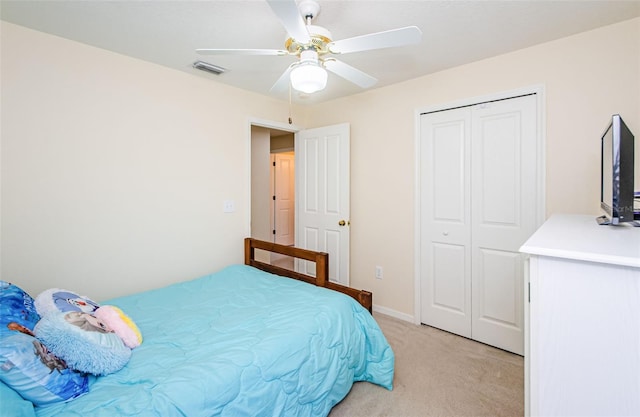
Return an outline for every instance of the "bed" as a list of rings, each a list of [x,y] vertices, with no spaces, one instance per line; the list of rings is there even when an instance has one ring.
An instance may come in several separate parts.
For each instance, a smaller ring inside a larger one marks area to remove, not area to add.
[[[36,416],[212,416],[324,416],[348,394],[354,382],[366,381],[392,390],[395,355],[371,314],[372,296],[370,292],[353,289],[328,281],[328,254],[279,245],[248,238],[245,242],[245,265],[233,265],[208,276],[137,294],[117,298],[104,302],[118,307],[133,318],[145,340],[134,349],[127,364],[117,372],[89,379],[89,392],[69,401],[34,407]],[[278,267],[256,260],[256,253],[259,249],[289,256],[315,264],[315,276]]]

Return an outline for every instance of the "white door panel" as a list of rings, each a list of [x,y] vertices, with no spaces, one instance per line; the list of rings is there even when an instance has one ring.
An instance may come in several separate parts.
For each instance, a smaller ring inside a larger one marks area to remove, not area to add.
[[[472,111],[472,161],[471,165],[472,191],[472,270],[473,338],[516,353],[524,354],[524,313],[523,298],[524,260],[518,249],[536,229],[536,114],[536,98],[532,95],[473,106]]]
[[[471,333],[470,228],[469,230],[470,208],[469,170],[465,168],[469,163],[469,142],[470,116],[467,110],[462,109],[423,115],[421,126],[421,159],[422,163],[421,178],[423,193],[421,193],[422,227],[421,235],[426,237],[421,246],[422,271],[423,283],[421,287],[422,310],[421,315],[423,323],[448,330],[469,337]]]
[[[520,301],[522,292],[522,287],[519,280],[513,279],[520,276],[521,265],[520,258],[517,253],[500,251],[484,248],[480,248],[477,253],[479,273],[474,277],[474,287],[478,289],[473,298],[474,307],[477,312],[477,320],[491,323],[496,325],[510,327],[516,330],[520,328],[521,324],[520,310],[522,306]],[[479,333],[474,326],[474,335],[479,337]]]
[[[274,170],[274,204],[275,210],[273,230],[275,230],[275,243],[286,245],[294,245],[294,237],[295,225],[294,221],[295,203],[295,185],[294,153],[277,153],[273,154]]]
[[[472,212],[473,234],[478,243],[491,241],[491,247],[501,246],[505,249],[517,249],[535,229],[536,221],[536,108],[535,95],[516,98],[473,107],[472,153],[474,157],[471,168],[473,181]]]
[[[329,278],[344,285],[349,285],[349,173],[350,149],[349,124],[336,125],[302,131],[296,134],[296,184],[297,206],[296,246],[327,252],[329,256]],[[299,267],[306,271],[315,273],[314,268],[307,264]]]
[[[426,289],[430,295],[429,303],[426,309],[428,316],[428,324],[467,337],[471,337],[470,293],[468,271],[468,248],[463,245],[454,245],[435,242],[432,245],[432,254],[429,274],[431,278],[430,287]]]

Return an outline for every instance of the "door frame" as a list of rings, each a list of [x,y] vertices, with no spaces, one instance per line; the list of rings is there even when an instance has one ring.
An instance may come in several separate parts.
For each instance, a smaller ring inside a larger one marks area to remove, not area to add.
[[[251,210],[252,192],[251,182],[252,178],[252,172],[251,165],[252,157],[251,152],[252,138],[251,127],[254,126],[290,132],[296,135],[303,128],[294,124],[283,123],[250,117],[247,122],[246,145],[247,152],[246,159],[247,163],[246,190],[247,211],[245,217],[245,236],[251,236],[251,218],[252,214]]]
[[[536,94],[536,132],[537,166],[536,191],[539,197],[535,209],[537,227],[543,224],[546,215],[545,210],[546,205],[545,184],[546,177],[545,166],[545,144],[546,140],[545,93],[544,85],[539,84],[521,88],[479,96],[417,108],[414,112],[414,165],[415,169],[414,180],[414,293],[414,323],[420,325],[422,321],[421,312],[421,261],[420,257],[421,251],[421,236],[419,232],[421,228],[421,185],[420,181],[421,175],[420,169],[421,141],[421,113],[441,111],[462,107],[471,106],[485,102],[502,100],[524,95]],[[525,323],[528,313],[528,303],[525,303]]]

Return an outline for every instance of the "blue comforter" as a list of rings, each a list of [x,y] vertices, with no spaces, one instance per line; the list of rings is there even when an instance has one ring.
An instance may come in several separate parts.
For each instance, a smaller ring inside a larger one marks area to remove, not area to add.
[[[391,390],[394,370],[394,354],[376,322],[355,300],[342,294],[290,279],[272,275],[244,265],[235,265],[209,276],[159,289],[107,301],[103,303],[118,306],[136,322],[145,338],[142,345],[136,348],[128,364],[119,372],[92,380],[89,393],[69,402],[36,408],[37,416],[163,416],[326,416],[333,406],[344,398],[355,381],[369,381]]]

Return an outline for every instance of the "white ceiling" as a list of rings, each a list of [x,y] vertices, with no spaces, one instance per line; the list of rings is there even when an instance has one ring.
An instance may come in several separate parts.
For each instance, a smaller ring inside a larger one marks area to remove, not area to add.
[[[75,0],[0,0],[0,13],[3,20],[133,57],[266,95],[273,84],[295,58],[286,56],[203,56],[195,53],[196,48],[250,48],[283,49],[287,33],[264,0],[155,0],[151,1]],[[455,0],[319,0],[321,10],[314,23],[331,31],[334,40],[413,25],[417,26],[423,31],[423,40],[419,45],[347,54],[339,59],[379,79],[377,88],[591,29],[640,16],[640,0],[500,0]],[[294,92],[293,100],[299,104],[320,102],[361,92],[360,88],[330,73],[327,89],[305,97]],[[226,68],[227,72],[216,76],[193,69],[190,65],[197,60],[203,60]],[[287,99],[286,93],[277,98]]]

